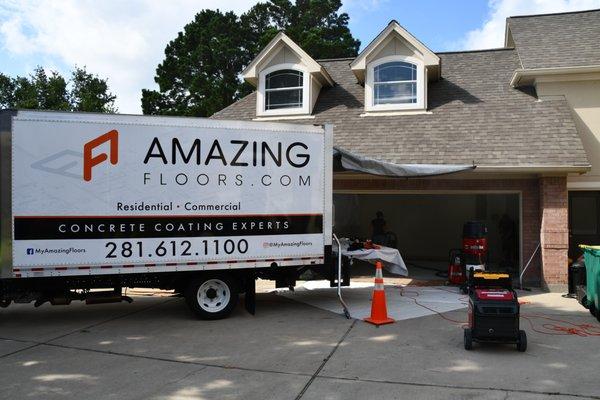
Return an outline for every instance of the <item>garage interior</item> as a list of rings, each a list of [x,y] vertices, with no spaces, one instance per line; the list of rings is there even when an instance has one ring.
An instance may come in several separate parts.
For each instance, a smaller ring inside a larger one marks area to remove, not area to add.
[[[450,250],[461,246],[463,224],[468,221],[483,221],[487,227],[489,250],[488,269],[502,269],[518,275],[519,268],[521,235],[520,197],[519,193],[473,193],[465,194],[407,193],[344,193],[336,192],[334,196],[334,232],[341,237],[366,239],[372,236],[371,221],[376,218],[376,211],[382,211],[386,222],[386,231],[393,233],[389,238],[397,237],[396,246],[390,245],[398,248],[409,270],[424,270],[447,272]]]

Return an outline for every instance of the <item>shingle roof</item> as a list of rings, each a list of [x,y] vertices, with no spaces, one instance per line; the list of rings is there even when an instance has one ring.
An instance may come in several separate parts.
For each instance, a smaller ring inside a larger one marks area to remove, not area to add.
[[[600,65],[600,9],[580,12],[514,17],[507,18],[507,23],[516,46],[523,68],[544,68]]]
[[[386,116],[361,116],[364,112],[364,87],[359,85],[349,66],[351,59],[320,61],[337,83],[334,87],[322,89],[314,109],[315,119],[298,119],[298,123],[320,124],[334,123],[334,145],[362,155],[394,163],[443,164],[471,164],[494,166],[581,166],[589,164],[566,100],[538,101],[532,91],[510,88],[509,83],[513,71],[520,66],[516,52],[510,48],[490,51],[439,53],[443,67],[443,79],[429,84],[428,95],[428,114]],[[230,119],[255,119],[256,95],[253,93],[215,114],[213,118]]]

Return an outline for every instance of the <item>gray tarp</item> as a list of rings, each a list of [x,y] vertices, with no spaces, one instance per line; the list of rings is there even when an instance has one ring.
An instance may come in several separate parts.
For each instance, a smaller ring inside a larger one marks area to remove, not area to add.
[[[405,177],[403,178],[441,175],[476,169],[476,165],[412,164],[396,164],[361,156],[335,146],[333,151],[334,163],[334,171],[339,172],[345,171],[360,172],[375,175],[393,177]]]

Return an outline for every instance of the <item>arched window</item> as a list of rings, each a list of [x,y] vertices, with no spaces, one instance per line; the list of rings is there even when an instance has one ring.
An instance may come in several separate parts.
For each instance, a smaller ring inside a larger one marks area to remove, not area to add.
[[[282,69],[267,74],[265,78],[265,110],[272,110],[292,108],[302,108],[303,104],[303,72],[291,69]]]
[[[392,104],[417,104],[417,66],[411,63],[402,61],[392,61],[375,66],[373,70],[373,105]]]

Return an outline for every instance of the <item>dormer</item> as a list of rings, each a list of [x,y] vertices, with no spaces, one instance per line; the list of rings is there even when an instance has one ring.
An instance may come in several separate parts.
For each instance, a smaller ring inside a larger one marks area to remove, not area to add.
[[[257,88],[256,117],[265,117],[282,118],[289,117],[309,117],[320,91],[323,86],[333,86],[334,82],[325,69],[281,31],[271,41],[248,66],[242,73],[243,79]]]
[[[395,21],[391,21],[385,29],[364,49],[350,65],[359,82],[365,86],[365,109],[366,113],[410,112],[427,111],[427,82],[439,79],[441,75],[441,67],[440,58]]]

